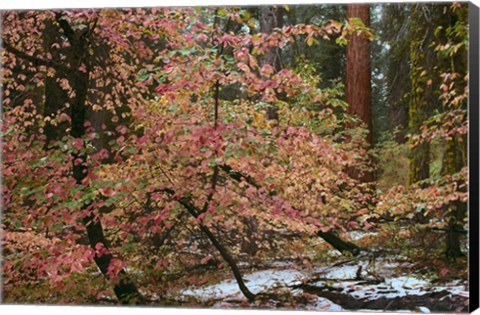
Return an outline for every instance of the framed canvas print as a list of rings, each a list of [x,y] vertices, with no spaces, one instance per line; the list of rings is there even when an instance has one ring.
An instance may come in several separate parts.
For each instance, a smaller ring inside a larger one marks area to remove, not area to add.
[[[471,2],[333,3],[229,3],[225,6],[172,3],[157,6],[132,3],[127,7],[89,6],[80,8],[9,7],[1,10],[2,136],[1,267],[1,303],[8,305],[40,305],[162,307],[193,314],[194,309],[376,312],[467,313],[479,308],[478,92],[479,8]]]

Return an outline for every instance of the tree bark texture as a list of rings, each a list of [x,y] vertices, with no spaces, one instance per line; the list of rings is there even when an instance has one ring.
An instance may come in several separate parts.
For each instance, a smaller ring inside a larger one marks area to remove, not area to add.
[[[349,114],[358,118],[365,124],[369,131],[367,139],[370,144],[372,144],[372,110],[371,105],[372,101],[371,90],[371,67],[370,42],[368,38],[359,34],[351,34],[347,47],[346,68],[346,99],[349,105],[348,110]],[[359,18],[367,27],[370,23],[370,4],[349,4],[347,10],[347,18]]]
[[[445,206],[448,228],[446,239],[446,258],[453,259],[464,256],[463,252],[461,251],[460,240],[461,235],[455,231],[463,228],[463,219],[465,218],[467,211],[467,203],[457,200],[450,203]],[[444,173],[448,175],[453,174],[458,172],[466,165],[466,161],[463,157],[466,150],[465,146],[466,142],[466,139],[459,137],[452,137],[452,139],[446,141],[446,148],[443,163]],[[462,190],[465,191],[466,187]]]
[[[260,33],[271,34],[275,28],[279,28],[283,27],[283,10],[281,6],[260,6]],[[282,67],[281,54],[280,48],[276,47],[270,47],[265,53],[264,55],[259,57],[259,63],[260,67],[268,64],[272,66],[275,72],[280,71]],[[277,122],[279,118],[277,106],[272,106],[267,109],[267,120],[277,120]]]
[[[56,114],[57,110],[62,110],[66,109],[65,103],[69,102],[71,123],[70,135],[75,138],[82,138],[85,134],[85,126],[87,109],[86,102],[89,85],[89,56],[86,52],[90,44],[85,33],[80,34],[72,29],[67,21],[57,15],[57,21],[63,33],[68,39],[70,43],[70,48],[62,52],[66,57],[66,64],[71,71],[67,71],[63,67],[57,70],[55,77],[47,79],[45,91],[45,114]],[[120,281],[114,285],[114,291],[119,301],[123,304],[138,303],[144,300],[135,286],[128,278],[125,270],[121,270],[119,274]],[[93,212],[87,216],[83,220],[91,248],[95,250],[99,242],[108,250],[109,245],[104,233],[102,225]],[[114,258],[112,254],[108,253],[100,256],[95,253],[94,260],[101,272],[107,277],[110,264]],[[73,177],[78,185],[82,184],[88,173],[88,169],[85,163],[72,163]],[[74,92],[71,96],[63,93],[58,81],[66,78]],[[57,139],[62,134],[51,126],[45,129],[46,136],[49,141]],[[46,42],[56,37],[60,38],[60,30],[56,30],[56,35],[51,28],[45,38]],[[87,157],[82,153],[72,153],[73,162],[78,159],[85,161]],[[86,67],[86,71],[78,70],[83,63]],[[89,205],[84,205],[81,210],[87,210]]]
[[[240,290],[249,301],[255,300],[256,295],[251,292],[246,285],[242,277],[240,270],[237,265],[235,260],[230,253],[210,230],[207,226],[200,222],[199,226],[201,230],[207,237],[230,267],[239,287]],[[193,218],[198,219],[202,211],[196,207],[190,199],[186,197],[182,197],[176,199],[188,212]],[[168,194],[173,197],[175,196],[175,191],[171,189],[166,188],[158,191],[164,192]]]
[[[420,129],[431,114],[437,99],[434,94],[433,87],[433,83],[434,65],[435,61],[433,48],[429,46],[433,39],[434,26],[432,19],[432,10],[422,3],[414,6],[411,11],[410,20],[411,33],[410,56],[410,67],[411,85],[409,109],[409,132],[414,135],[420,133]],[[424,140],[421,144],[413,145],[413,139],[409,159],[409,169],[408,184],[412,184],[429,178],[430,150],[429,143]]]
[[[329,244],[336,249],[342,253],[349,252],[354,256],[356,256],[360,254],[361,249],[356,245],[347,241],[343,240],[334,233],[332,231],[326,232],[325,232],[320,231],[316,234],[321,237]]]
[[[461,234],[455,232],[464,228],[464,221],[468,210],[467,203],[457,200],[446,206],[448,210],[447,215],[448,229],[446,243],[446,254],[447,258],[454,260],[459,257],[465,256],[461,250],[460,241]],[[452,138],[446,140],[445,147],[445,151],[442,168],[444,174],[449,175],[457,173],[464,167],[468,165],[468,154],[467,145],[468,139],[467,135],[452,135]],[[467,81],[463,79],[468,71],[468,62],[467,49],[462,49],[444,61],[446,64],[446,69],[450,69],[454,73],[460,74],[454,81],[455,90],[460,95],[466,86]],[[466,15],[468,6],[464,4],[461,9],[454,10],[448,10],[442,17],[442,25],[445,29],[449,27],[456,27],[458,22],[462,19],[461,15]],[[467,110],[467,101],[457,103],[456,108],[460,109]],[[447,40],[459,42],[460,38],[455,38],[455,34],[447,34]],[[468,191],[466,186],[460,189],[463,192]]]
[[[60,86],[59,78],[65,78],[68,73],[68,70],[63,68],[55,69],[55,76],[45,76],[45,90],[44,88],[45,103],[43,109],[43,116],[53,118],[60,112],[65,110],[65,104],[69,98],[67,91]],[[61,50],[52,48],[52,44],[60,42],[61,38],[57,28],[54,26],[53,21],[48,21],[44,31],[42,34],[43,38],[43,46],[46,52],[50,53],[54,60],[60,60],[60,55],[66,53],[65,49]],[[67,134],[67,123],[65,122],[55,125],[51,124],[51,120],[45,120],[44,133],[46,138],[44,148],[47,149],[50,144],[60,139]]]
[[[349,37],[349,41],[346,51],[346,100],[348,104],[348,114],[359,119],[361,123],[350,125],[351,129],[363,124],[368,130],[367,141],[371,147],[373,143],[372,97],[371,92],[371,68],[370,41],[366,36],[358,34],[353,34]],[[370,4],[349,4],[347,8],[347,18],[359,18],[367,27],[370,23]],[[373,172],[360,172],[355,169],[348,169],[349,176],[364,182],[371,182],[375,179]]]

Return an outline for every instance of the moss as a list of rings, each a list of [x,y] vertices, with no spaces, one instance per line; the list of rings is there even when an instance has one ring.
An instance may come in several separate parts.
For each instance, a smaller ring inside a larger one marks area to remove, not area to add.
[[[422,125],[428,112],[429,107],[428,105],[429,97],[426,90],[419,87],[425,84],[425,79],[420,75],[425,71],[423,65],[425,62],[425,55],[421,51],[422,42],[418,40],[411,43],[411,83],[412,83],[410,96],[409,111],[409,125],[410,133],[415,134],[419,132]],[[411,150],[409,156],[409,167],[408,184],[413,184],[424,179],[428,178],[430,170],[429,169],[429,144],[425,142],[417,145],[413,139],[410,142]]]

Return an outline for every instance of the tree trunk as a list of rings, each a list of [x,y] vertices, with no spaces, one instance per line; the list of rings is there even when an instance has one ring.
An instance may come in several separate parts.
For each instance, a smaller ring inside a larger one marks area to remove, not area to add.
[[[220,242],[210,230],[207,226],[200,222],[199,226],[202,231],[208,238],[214,246],[218,251],[222,257],[227,263],[232,271],[236,280],[240,290],[249,301],[255,300],[256,295],[251,292],[246,286],[241,274],[240,270],[237,265],[235,261],[229,252]],[[193,204],[192,200],[186,197],[181,197],[183,198],[176,199],[188,212],[191,216],[197,219],[202,212]],[[171,189],[166,188],[158,191],[164,192],[168,194],[173,197],[175,196],[175,191]]]
[[[346,100],[349,104],[348,109],[348,114],[359,119],[365,126],[368,130],[367,141],[371,147],[373,143],[372,101],[371,90],[371,67],[370,44],[369,39],[364,36],[356,34],[352,34],[349,39],[346,54]],[[347,10],[347,18],[359,18],[367,27],[370,23],[370,4],[349,4]],[[351,169],[347,171],[352,177],[365,182],[372,182],[374,178],[373,172],[363,172],[361,175],[356,169]],[[355,123],[352,128],[359,127]]]
[[[45,103],[43,109],[43,116],[52,119],[61,111],[65,110],[64,106],[69,97],[67,91],[60,86],[59,80],[66,77],[67,73],[66,69],[55,69],[55,75],[52,77],[45,74],[45,87],[44,91],[45,99]],[[45,29],[42,34],[43,40],[43,45],[45,52],[50,53],[53,60],[60,60],[60,54],[66,52],[52,48],[52,44],[60,42],[61,38],[57,28],[54,26],[52,21],[47,21],[45,25]],[[46,137],[44,148],[47,149],[51,143],[57,141],[67,134],[67,123],[65,122],[59,124],[53,125],[50,120],[45,120],[44,131],[45,139]]]
[[[446,258],[453,259],[464,256],[461,250],[460,243],[460,239],[461,235],[455,231],[463,228],[463,218],[465,217],[467,210],[467,204],[457,200],[447,205],[445,210],[447,210],[447,220],[449,228],[448,227],[446,242]],[[452,137],[452,139],[446,141],[446,151],[444,157],[444,174],[453,174],[461,170],[464,165],[462,157],[462,148],[456,137]]]
[[[421,43],[417,40],[411,43],[411,80],[412,84],[411,88],[409,110],[409,128],[411,133],[416,134],[420,132],[420,128],[426,119],[429,111],[429,101],[433,101],[433,96],[420,74],[426,68],[422,65],[425,61],[425,55],[420,52]],[[429,178],[430,150],[429,143],[425,141],[410,148],[408,184],[410,185]]]
[[[447,213],[447,219],[449,226],[446,243],[446,257],[454,260],[459,257],[466,256],[461,252],[460,240],[461,234],[454,231],[463,230],[464,220],[468,210],[467,203],[457,200],[449,207],[452,207],[451,211]],[[452,135],[452,137],[446,141],[446,145],[444,159],[444,170],[446,174],[453,174],[458,172],[464,167],[468,165],[468,153],[467,144],[468,140],[467,135]],[[468,82],[462,78],[468,73],[468,62],[467,49],[462,49],[447,60],[448,65],[447,69],[450,68],[451,72],[460,74],[454,82],[455,89],[460,95]],[[457,27],[462,19],[461,15],[467,15],[468,5],[463,4],[462,8],[454,11],[449,9],[444,17],[445,23],[445,28],[450,27]],[[467,102],[465,101],[460,103],[455,106],[461,109],[467,110]],[[458,42],[463,38],[449,38],[449,40]],[[467,192],[467,187],[463,187],[460,191]],[[446,36],[456,36],[450,33]]]
[[[386,63],[385,74],[387,89],[386,99],[389,106],[389,114],[390,132],[395,133],[395,139],[397,143],[405,143],[408,132],[408,107],[409,109],[408,94],[411,86],[410,79],[410,66],[409,61],[410,43],[408,35],[408,24],[409,6],[402,3],[392,3],[385,6],[382,10],[384,10],[379,27],[382,28],[382,40],[386,42],[390,47],[385,59]]]
[[[433,80],[436,79],[432,76],[435,72],[433,68],[435,62],[433,48],[428,46],[433,39],[432,13],[431,10],[425,10],[426,5],[415,5],[411,10],[410,21],[411,32],[410,57],[411,70],[410,68],[411,85],[409,109],[409,130],[412,135],[419,135],[421,127],[427,118],[431,115],[432,107],[437,101],[433,91]],[[411,140],[411,147],[409,159],[409,169],[408,184],[410,185],[429,178],[430,168],[430,147],[427,141],[415,145],[415,140]]]
[[[345,241],[340,238],[334,233],[332,231],[326,232],[325,232],[320,231],[316,234],[321,237],[329,244],[336,249],[342,253],[349,252],[354,256],[358,256],[359,255],[361,250],[359,247],[352,243]]]
[[[218,250],[222,257],[227,263],[231,269],[237,282],[239,286],[240,290],[249,301],[255,300],[256,295],[251,292],[247,287],[244,282],[240,271],[235,261],[228,251],[223,246],[206,226],[200,223],[200,229],[204,232],[215,247]]]
[[[435,89],[441,84],[437,72],[450,72],[459,74],[454,86],[458,94],[462,93],[466,83],[463,79],[467,71],[467,60],[466,51],[459,51],[454,55],[446,57],[436,53],[430,43],[435,42],[456,41],[460,39],[449,38],[452,34],[447,31],[445,33],[435,31],[441,29],[446,30],[450,27],[455,27],[454,22],[459,19],[453,15],[458,14],[459,10],[454,13],[446,6],[424,4],[413,6],[410,17],[412,37],[410,59],[411,57],[411,86],[409,115],[410,123],[410,134],[421,134],[421,127],[432,114],[435,107],[441,107],[438,101],[439,92]],[[449,203],[444,208],[446,220],[448,224],[446,239],[446,258],[453,259],[463,256],[460,245],[460,233],[455,232],[463,228],[463,222],[467,209],[466,203],[457,200]],[[466,136],[453,134],[445,142],[445,147],[442,168],[442,175],[451,175],[458,172],[467,165],[466,156],[466,146],[467,140]],[[429,177],[429,143],[425,141],[412,148],[410,157],[409,184],[413,184]],[[456,108],[466,109],[466,102],[456,104]]]
[[[254,216],[250,217],[241,219],[245,226],[245,234],[243,238],[242,238],[240,251],[247,254],[253,256],[257,254],[258,248],[257,241],[258,237],[258,222],[257,217]]]
[[[281,6],[260,6],[260,33],[271,34],[275,28],[281,28],[283,25],[283,10]],[[270,47],[264,55],[259,57],[259,63],[260,67],[261,67],[267,64],[273,66],[274,72],[278,72],[281,68],[281,52],[280,48],[276,47]],[[267,120],[274,120],[278,121],[279,117],[278,112],[278,107],[271,105],[267,110],[267,114],[266,116]]]
[[[260,33],[271,34],[275,28],[281,28],[283,25],[283,10],[281,6],[266,6],[259,6],[260,15],[259,19],[260,25]],[[243,220],[246,227],[246,233],[245,238],[242,242],[241,247],[241,251],[250,255],[255,255],[258,250],[257,241],[258,224],[256,216]],[[277,47],[270,47],[265,53],[264,55],[259,57],[259,63],[260,67],[267,65],[271,65],[275,73],[281,70],[282,66],[281,57],[281,50]],[[279,119],[278,107],[270,103],[266,113],[266,120],[275,121],[274,125],[277,124]],[[281,95],[277,95],[277,97],[281,97]],[[268,80],[268,77],[263,79]]]
[[[57,15],[57,20],[65,35],[70,42],[71,48],[64,53],[67,57],[65,64],[69,64],[71,69],[62,73],[64,78],[67,79],[74,93],[74,95],[68,99],[53,97],[58,91],[58,83],[55,81],[50,82],[46,87],[46,113],[52,110],[47,108],[55,109],[63,107],[67,101],[70,103],[70,112],[71,124],[70,135],[75,138],[79,139],[85,136],[85,127],[87,106],[86,105],[87,94],[89,85],[89,69],[90,71],[88,56],[85,52],[89,48],[89,43],[86,36],[81,36],[71,29],[67,21],[60,19]],[[141,303],[143,298],[133,283],[129,280],[125,271],[121,270],[119,274],[120,281],[114,285],[114,291],[117,297],[122,304]],[[90,214],[83,219],[91,248],[95,250],[97,244],[101,244],[108,249],[109,244],[104,235],[102,224],[98,219],[95,219],[95,214],[88,209],[88,205],[83,205],[82,210],[90,211]],[[82,153],[72,153],[72,161],[80,159],[83,163],[78,163],[72,162],[73,176],[78,185],[82,184],[88,173],[88,169],[85,163],[87,157]],[[108,268],[113,259],[113,255],[109,253],[99,256],[95,253],[94,260],[102,273],[108,278]],[[78,70],[82,63],[86,66],[86,71]],[[51,135],[58,134],[52,130]],[[58,79],[63,77],[55,77]]]

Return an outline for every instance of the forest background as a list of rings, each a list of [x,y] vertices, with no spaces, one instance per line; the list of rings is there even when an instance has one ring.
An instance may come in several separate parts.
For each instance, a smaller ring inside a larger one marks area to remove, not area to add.
[[[404,137],[400,135],[398,139],[382,139],[382,130],[386,131],[387,130],[391,131],[390,126],[386,125],[382,125],[382,120],[383,122],[386,120],[378,119],[375,121],[376,117],[380,117],[384,114],[383,118],[390,114],[389,111],[391,109],[382,109],[382,107],[374,104],[373,107],[378,111],[379,115],[374,115],[374,119],[373,124],[375,126],[373,130],[377,130],[377,132],[373,134],[373,138],[370,141],[373,143],[377,144],[381,143],[384,147],[381,147],[387,150],[391,149],[396,150],[402,150],[402,148],[392,144],[397,140]],[[408,182],[413,183],[419,180],[423,180],[424,179],[421,174],[416,174],[410,170],[410,175],[408,175],[408,171],[404,169],[406,173],[400,174],[393,174],[386,180],[389,185],[392,184],[392,180],[403,182]],[[433,174],[441,174],[443,170],[442,169],[442,163],[443,155],[443,151],[439,152],[433,154],[438,154],[436,160],[438,164],[432,163],[433,170]],[[337,70],[341,72],[346,69],[333,69],[334,73],[328,74],[329,69],[323,71],[322,75],[325,79],[329,77],[333,80],[337,78],[339,73],[336,73]],[[378,88],[376,89],[374,85],[373,87],[372,92],[373,96],[374,94],[373,99],[378,101],[382,99],[382,97],[387,97],[381,93],[385,92]],[[305,42],[308,47],[322,44],[315,42],[309,42],[307,39]],[[350,217],[345,217],[346,223],[351,225],[352,229],[354,224],[349,222],[353,222]],[[403,127],[399,128],[400,133],[408,128],[405,124]],[[329,85],[331,81],[323,79],[325,86],[324,88],[327,88],[327,82]],[[426,133],[428,137],[429,132],[431,133],[436,131],[427,128]],[[336,92],[341,93],[334,89],[330,91],[331,95],[335,95]],[[311,69],[312,73],[319,70],[312,66]],[[384,169],[394,169],[396,172],[398,169],[394,167],[387,167]],[[435,225],[434,228],[438,228],[442,229],[444,226]],[[377,67],[381,67],[376,61],[372,61]],[[411,86],[410,84],[406,84],[407,90],[410,90]],[[269,76],[268,72],[269,70],[267,67],[265,70],[266,71],[265,75]],[[309,79],[315,80],[316,79],[314,75],[310,78],[304,78]],[[417,179],[413,178],[413,179],[408,176],[419,176]],[[399,153],[394,151],[389,153],[394,155]],[[341,49],[340,46],[336,46],[332,49]],[[308,69],[311,65],[307,64],[304,69]],[[410,107],[410,103],[408,106],[404,106],[403,109]],[[354,134],[350,136],[352,137],[358,136]],[[395,147],[388,147],[389,144]],[[408,112],[403,114],[408,116]],[[374,80],[379,78],[378,77],[374,77]],[[427,83],[429,79],[427,77],[426,81]],[[366,166],[366,170],[368,171],[368,166]],[[340,107],[342,102],[339,101]],[[401,117],[402,115],[400,112],[399,116]],[[380,181],[379,185],[381,186],[382,184]],[[319,82],[315,82],[315,84],[318,83],[321,85]],[[396,141],[397,143],[403,141]],[[411,49],[410,45],[408,49]],[[432,226],[428,227],[432,229]],[[382,115],[382,110],[384,111]],[[401,124],[403,122],[400,122],[400,126]],[[357,166],[361,164],[360,162]],[[360,208],[356,210],[361,210]],[[360,223],[364,224],[361,221]],[[401,120],[401,118],[397,118]],[[442,268],[444,267],[442,264]],[[442,270],[439,266],[440,270]],[[408,91],[404,92],[407,93]],[[341,97],[337,98],[340,99]],[[372,22],[375,23],[375,21]],[[121,133],[123,132],[119,131]],[[459,132],[462,133],[462,131]],[[383,156],[385,155],[380,155]]]

